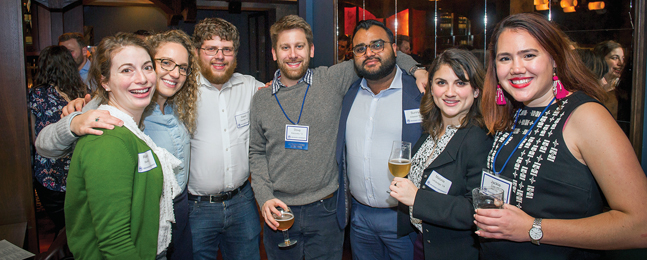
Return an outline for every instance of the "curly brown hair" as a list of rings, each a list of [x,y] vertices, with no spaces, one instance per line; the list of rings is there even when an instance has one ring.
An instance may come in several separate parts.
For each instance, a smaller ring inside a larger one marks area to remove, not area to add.
[[[194,46],[198,52],[205,40],[206,41],[212,39],[212,37],[217,36],[224,40],[228,41],[232,41],[235,53],[237,53],[240,45],[239,34],[238,30],[234,25],[227,21],[223,19],[219,18],[206,18],[197,23],[194,29],[193,38],[192,38]]]
[[[581,91],[598,100],[604,100],[605,94],[592,72],[587,69],[581,60],[571,48],[571,42],[565,34],[554,24],[542,16],[532,13],[519,13],[505,18],[495,26],[488,48],[488,67],[484,84],[483,99],[481,108],[485,122],[490,134],[500,131],[510,131],[513,125],[514,111],[519,108],[523,107],[523,103],[516,101],[507,92],[503,91],[507,105],[497,105],[495,101],[498,78],[496,72],[496,62],[497,46],[500,34],[507,29],[526,31],[544,48],[556,64],[556,74],[563,84],[564,88],[571,92]]]
[[[189,36],[181,30],[170,30],[165,32],[159,33],[148,37],[146,41],[151,47],[155,56],[159,47],[166,43],[172,42],[180,44],[185,47],[189,55],[189,64],[190,73],[180,90],[171,97],[167,99],[167,104],[174,104],[175,111],[191,135],[194,133],[196,125],[195,120],[197,116],[197,108],[196,104],[199,94],[197,76],[199,72],[198,65],[198,59],[193,45]],[[152,106],[157,99],[158,92],[156,92],[152,100]]]
[[[430,134],[436,140],[445,127],[442,122],[442,112],[434,102],[431,89],[433,82],[434,74],[444,65],[449,66],[460,80],[464,82],[469,82],[472,89],[477,90],[482,93],[485,74],[483,67],[472,53],[466,50],[452,48],[446,50],[437,57],[430,66],[428,70],[429,78],[425,93],[421,101],[420,108],[420,112],[423,118],[422,123],[424,130]],[[483,95],[478,95],[475,99],[468,112],[462,120],[459,128],[463,128],[472,124],[484,128],[485,126],[480,109],[481,97]]]
[[[98,86],[92,96],[97,97],[102,104],[107,104],[109,99],[108,93],[103,86],[102,83],[107,83],[110,79],[110,70],[112,63],[112,59],[117,52],[123,48],[129,46],[135,46],[145,49],[153,61],[151,47],[142,40],[131,33],[123,33],[119,32],[114,36],[105,37],[97,46],[88,75],[91,85]],[[155,62],[151,63],[155,68]]]
[[[296,15],[288,15],[283,17],[273,24],[270,29],[270,33],[272,42],[272,48],[276,50],[276,46],[278,39],[278,35],[285,30],[300,29],[304,31],[309,46],[313,46],[313,35],[311,27],[304,19]]]

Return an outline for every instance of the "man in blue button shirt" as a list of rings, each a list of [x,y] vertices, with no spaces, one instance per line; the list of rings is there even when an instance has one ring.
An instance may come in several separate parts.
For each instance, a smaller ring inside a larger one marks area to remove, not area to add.
[[[337,140],[337,160],[341,172],[347,172],[352,197],[350,237],[353,259],[412,259],[414,235],[397,238],[397,201],[387,193],[393,177],[389,172],[388,161],[393,141],[407,141],[413,143],[420,137],[422,131],[419,107],[422,94],[417,88],[415,79],[396,65],[396,46],[393,34],[384,24],[373,20],[366,20],[359,23],[354,32],[353,46],[355,69],[362,78],[353,84],[343,100]]]
[[[89,86],[87,78],[90,66],[90,62],[87,57],[88,52],[87,45],[82,34],[73,32],[71,33],[65,33],[58,37],[58,45],[66,47],[70,52],[74,60],[78,67],[81,77],[88,87],[93,91],[97,88],[94,86]]]

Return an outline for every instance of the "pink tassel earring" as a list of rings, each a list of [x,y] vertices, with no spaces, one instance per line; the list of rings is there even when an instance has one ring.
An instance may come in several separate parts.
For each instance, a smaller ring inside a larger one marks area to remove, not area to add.
[[[497,85],[496,96],[496,104],[499,105],[506,105],[507,103],[501,87],[498,83]]]
[[[569,93],[569,91],[565,89],[563,85],[559,79],[558,78],[555,72],[554,71],[553,78],[553,91],[557,100],[562,99],[566,97]]]

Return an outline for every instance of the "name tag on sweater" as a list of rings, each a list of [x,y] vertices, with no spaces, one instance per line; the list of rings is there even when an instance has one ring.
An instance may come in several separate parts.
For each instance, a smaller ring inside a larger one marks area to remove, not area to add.
[[[309,126],[293,125],[286,125],[285,132],[285,148],[288,149],[309,150],[308,149]]]
[[[406,124],[412,124],[421,123],[422,121],[422,116],[420,113],[419,109],[412,109],[408,110],[404,110],[405,120]]]
[[[148,150],[148,151],[141,153],[138,154],[138,172],[146,172],[157,167],[154,157],[151,150]]]

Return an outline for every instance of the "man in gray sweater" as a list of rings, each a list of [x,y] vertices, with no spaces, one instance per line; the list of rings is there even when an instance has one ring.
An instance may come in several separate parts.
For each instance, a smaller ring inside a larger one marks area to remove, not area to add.
[[[279,68],[275,75],[272,87],[259,90],[252,101],[250,128],[250,169],[252,176],[252,186],[266,224],[263,234],[265,248],[269,259],[341,259],[343,247],[343,232],[347,214],[347,205],[338,205],[338,173],[335,158],[336,139],[342,100],[351,83],[358,79],[352,60],[330,67],[308,68],[309,62],[314,55],[313,35],[310,27],[301,17],[290,15],[280,19],[270,29],[273,47],[272,52]],[[275,207],[289,208],[294,212],[294,224],[289,230],[290,238],[299,242],[286,250],[279,250],[278,244],[283,241],[283,235],[276,231],[278,223],[271,214],[281,215]],[[409,71],[416,68],[415,61],[406,55],[398,55],[397,64]],[[426,72],[421,70],[415,73],[420,82],[426,81]],[[342,216],[338,222],[338,213]]]

